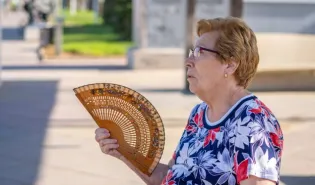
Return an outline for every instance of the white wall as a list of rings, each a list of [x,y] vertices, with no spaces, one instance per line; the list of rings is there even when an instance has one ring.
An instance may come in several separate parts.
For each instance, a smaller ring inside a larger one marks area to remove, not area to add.
[[[292,33],[315,34],[315,5],[315,0],[308,0],[314,2],[309,4],[303,3],[297,3],[293,4],[289,3],[253,3],[245,3],[244,10],[244,20],[252,27],[254,31],[259,32],[271,32]],[[253,0],[246,0],[249,1],[255,1]]]

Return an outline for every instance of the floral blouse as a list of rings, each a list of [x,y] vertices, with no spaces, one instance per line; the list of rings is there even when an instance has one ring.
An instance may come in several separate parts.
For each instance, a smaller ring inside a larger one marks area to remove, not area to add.
[[[206,114],[208,107],[204,102],[196,106],[192,111],[189,117],[188,123],[184,131],[173,157],[176,162],[168,172],[161,185],[236,185],[251,175],[262,178],[268,179],[279,183],[281,156],[283,145],[283,135],[279,124],[277,120],[270,110],[255,96],[251,94],[239,100],[219,121],[212,123],[208,120]]]

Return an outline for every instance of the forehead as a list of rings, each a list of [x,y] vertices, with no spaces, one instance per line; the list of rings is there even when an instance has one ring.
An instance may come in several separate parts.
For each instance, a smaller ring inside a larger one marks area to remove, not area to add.
[[[217,40],[219,36],[219,33],[216,31],[211,31],[213,32],[208,32],[203,34],[199,37],[196,39],[195,46],[202,46],[210,49],[214,48]]]

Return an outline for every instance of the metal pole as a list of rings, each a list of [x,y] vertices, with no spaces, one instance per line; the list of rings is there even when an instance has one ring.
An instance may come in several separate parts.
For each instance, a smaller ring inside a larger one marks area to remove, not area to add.
[[[56,56],[60,55],[62,51],[63,35],[63,24],[64,20],[60,13],[62,10],[61,4],[61,0],[56,0],[55,18],[54,38],[55,44],[55,54]]]
[[[190,48],[192,48],[193,44],[193,36],[194,16],[195,12],[196,0],[186,0],[186,32],[185,51],[185,58],[188,57]],[[185,69],[184,77],[185,81],[185,86],[184,91],[188,93],[189,92],[189,84],[187,80],[186,73],[187,70],[185,65],[184,69]]]
[[[63,17],[58,17],[56,18],[55,37],[55,51],[56,51],[55,53],[57,56],[61,54],[63,45],[63,24],[64,20]]]

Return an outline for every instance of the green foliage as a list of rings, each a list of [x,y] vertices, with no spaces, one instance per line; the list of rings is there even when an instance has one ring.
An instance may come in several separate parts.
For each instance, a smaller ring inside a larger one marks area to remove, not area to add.
[[[64,12],[65,17],[64,38],[63,51],[81,55],[102,57],[111,56],[120,56],[125,55],[126,51],[132,44],[130,41],[121,39],[121,35],[115,32],[113,28],[109,26],[102,24],[102,18],[95,23],[94,22],[94,15],[92,11],[79,11],[74,15],[70,15],[69,11]]]
[[[114,31],[121,35],[122,39],[131,40],[132,32],[132,1],[130,0],[106,0],[104,4],[104,11],[103,16],[104,24],[113,27]]]
[[[102,18],[99,17],[96,21],[95,23],[95,20],[93,11],[85,10],[87,11],[78,11],[75,15],[71,15],[69,10],[65,10],[63,13],[63,15],[65,18],[65,24],[66,26],[79,25],[96,24],[102,24],[103,22]]]

